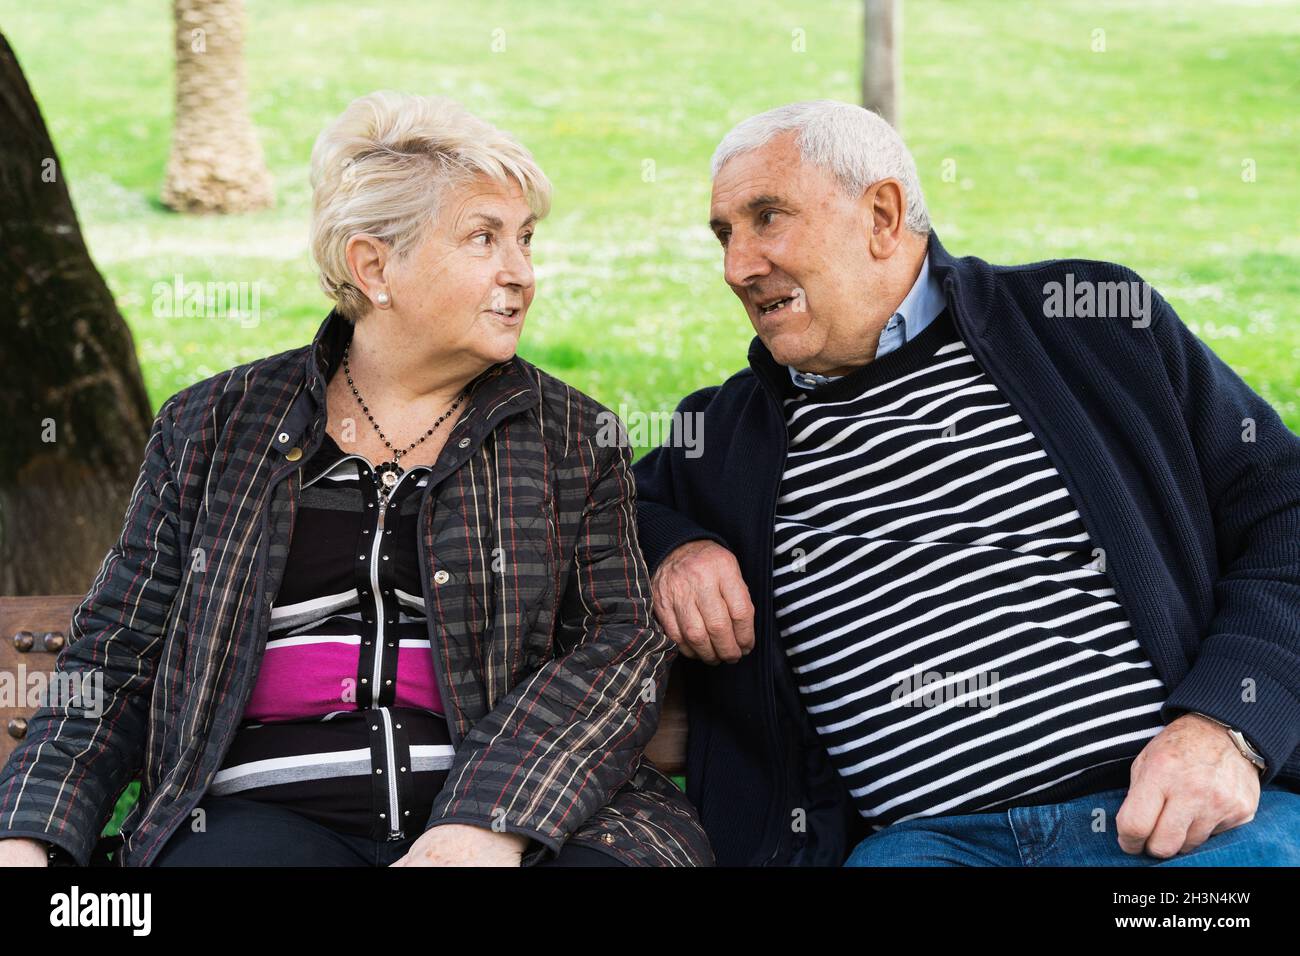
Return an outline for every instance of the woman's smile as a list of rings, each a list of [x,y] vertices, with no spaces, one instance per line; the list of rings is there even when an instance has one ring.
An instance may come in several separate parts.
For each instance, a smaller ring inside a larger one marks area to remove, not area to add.
[[[485,314],[490,316],[502,325],[511,328],[517,328],[522,325],[524,318],[524,310],[521,308],[508,308],[500,311],[493,309],[483,310]]]

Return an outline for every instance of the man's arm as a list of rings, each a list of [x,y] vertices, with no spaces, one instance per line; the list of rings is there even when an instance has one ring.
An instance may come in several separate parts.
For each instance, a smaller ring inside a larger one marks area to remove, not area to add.
[[[1288,431],[1272,408],[1187,329],[1167,302],[1153,291],[1152,334],[1181,407],[1214,523],[1219,571],[1214,587],[1216,610],[1187,675],[1173,688],[1160,713],[1168,725],[1145,746],[1132,765],[1129,791],[1114,820],[1122,850],[1165,858],[1192,850],[1216,834],[1251,822],[1258,806],[1261,786],[1277,774],[1300,740],[1300,555],[1300,439]],[[1218,720],[1243,733],[1268,764],[1264,779]]]
[[[72,616],[69,642],[56,660],[56,684],[96,693],[102,677],[102,700],[51,700],[31,717],[28,734],[0,772],[0,838],[29,837],[49,842],[70,853],[79,865],[87,865],[105,820],[142,763],[154,669],[167,618],[181,580],[184,559],[177,541],[177,495],[170,464],[171,431],[169,402],[154,420],[119,539],[105,557],[89,591]]]
[[[588,491],[576,541],[573,567],[561,601],[555,656],[505,696],[467,734],[431,812],[429,828],[457,822],[528,836],[541,845],[523,857],[524,866],[559,852],[562,843],[627,783],[656,727],[675,647],[652,620],[648,575],[638,546],[635,516],[636,497],[628,447],[599,447],[588,437],[567,463],[560,480],[581,481]]]
[[[687,395],[679,404],[673,416],[673,426],[666,444],[650,450],[633,465],[637,494],[637,516],[640,538],[648,570],[653,575],[667,556],[683,544],[698,540],[711,540],[724,547],[727,543],[720,535],[706,529],[693,519],[687,486],[685,453],[676,425],[686,415],[701,415],[720,386],[712,386]],[[709,441],[703,429],[695,429],[701,441]]]
[[[685,453],[675,427],[687,415],[701,415],[718,389],[717,385],[690,394],[678,405],[667,444],[651,450],[634,465],[638,498],[638,522],[652,581],[653,602],[656,617],[684,656],[711,664],[737,661],[754,647],[753,605],[738,563],[722,536],[705,528],[693,519]],[[693,429],[703,442],[709,441],[705,428]]]
[[[1267,762],[1262,784],[1267,784],[1300,744],[1300,438],[1290,432],[1275,411],[1206,345],[1196,338],[1162,297],[1153,293],[1154,315],[1152,328],[1176,393],[1180,396],[1214,521],[1220,572],[1214,587],[1217,611],[1189,673],[1172,692],[1164,706],[1165,716],[1198,711],[1240,730]]]

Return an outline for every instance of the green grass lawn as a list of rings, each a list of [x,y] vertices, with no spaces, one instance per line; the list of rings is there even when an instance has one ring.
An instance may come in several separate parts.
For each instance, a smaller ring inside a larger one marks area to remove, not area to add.
[[[824,96],[855,101],[861,41],[858,0],[764,0],[476,2],[325,2],[249,0],[247,49],[252,112],[279,192],[275,210],[240,217],[189,218],[167,212],[158,201],[169,144],[172,64],[170,4],[157,0],[0,2],[0,23],[24,66],[56,143],[91,250],[132,329],[155,407],[176,390],[227,367],[308,342],[327,310],[307,250],[309,150],[321,127],[356,96],[380,87],[450,95],[523,139],[555,183],[555,208],[534,239],[539,288],[520,353],[616,409],[670,412],[681,395],[743,366],[752,329],[721,277],[721,253],[707,228],[708,158],[733,122],[777,103]],[[1298,121],[1300,114],[1300,10],[1295,3],[905,1],[905,135],[916,156],[936,229],[950,251],[1004,263],[1075,255],[1123,261],[1154,283],[1201,336],[1300,431],[1300,328],[1291,316],[1300,288]],[[186,280],[259,283],[262,320],[251,328],[226,318],[159,319],[153,315],[153,287],[180,272]],[[1094,30],[1105,30],[1105,52],[1093,52]],[[504,30],[505,51],[491,52],[495,30]],[[1255,182],[1241,179],[1245,160],[1254,162]]]

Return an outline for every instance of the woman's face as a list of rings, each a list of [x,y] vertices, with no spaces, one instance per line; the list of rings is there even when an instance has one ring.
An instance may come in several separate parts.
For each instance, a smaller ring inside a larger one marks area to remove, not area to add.
[[[481,360],[485,367],[513,357],[535,286],[530,247],[535,218],[518,183],[505,185],[483,175],[446,193],[437,222],[405,256],[388,260],[384,272],[392,301],[388,315],[380,312],[370,316],[372,321],[397,321],[413,347],[429,353]]]

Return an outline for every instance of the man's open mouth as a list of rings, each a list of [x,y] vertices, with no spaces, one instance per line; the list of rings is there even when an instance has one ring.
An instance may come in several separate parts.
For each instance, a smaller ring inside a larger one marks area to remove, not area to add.
[[[766,316],[776,312],[783,308],[788,304],[793,301],[793,297],[785,297],[771,302],[765,305],[759,305],[758,309],[760,316]]]
[[[493,308],[491,311],[496,314],[507,318],[512,317],[518,313],[519,309],[509,308]]]

